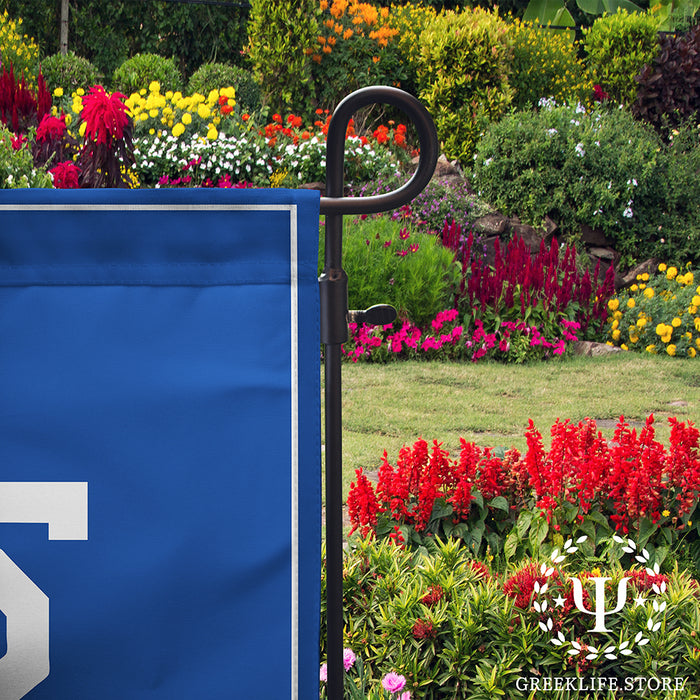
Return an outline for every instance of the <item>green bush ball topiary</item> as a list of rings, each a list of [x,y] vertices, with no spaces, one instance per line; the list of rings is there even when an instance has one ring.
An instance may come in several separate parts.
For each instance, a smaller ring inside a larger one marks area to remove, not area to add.
[[[112,89],[128,96],[143,89],[147,90],[152,80],[160,83],[161,93],[170,90],[176,91],[181,89],[183,84],[182,77],[173,59],[153,54],[137,54],[123,63],[115,70],[112,80]]]
[[[55,54],[44,59],[41,63],[41,70],[50,92],[60,87],[69,95],[79,88],[87,89],[101,81],[103,77],[98,68],[88,60],[77,55],[72,51],[64,55],[60,53]]]
[[[187,85],[187,93],[191,95],[195,93],[206,95],[212,90],[232,86],[236,90],[235,100],[241,112],[255,112],[261,108],[261,96],[260,87],[250,72],[240,67],[223,63],[205,63],[191,76]]]

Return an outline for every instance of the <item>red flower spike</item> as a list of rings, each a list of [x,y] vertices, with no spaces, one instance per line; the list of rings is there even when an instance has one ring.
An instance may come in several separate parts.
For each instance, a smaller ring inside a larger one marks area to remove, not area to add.
[[[130,123],[130,119],[127,113],[127,108],[123,101],[124,95],[117,92],[110,94],[106,92],[102,86],[96,85],[91,88],[83,98],[83,109],[80,116],[86,125],[85,135],[87,139],[95,141],[99,144],[109,145],[114,141],[123,139],[125,129]]]

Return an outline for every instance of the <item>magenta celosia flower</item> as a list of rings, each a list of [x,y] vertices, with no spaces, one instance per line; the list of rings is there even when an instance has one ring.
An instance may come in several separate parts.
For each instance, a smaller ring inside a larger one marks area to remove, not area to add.
[[[47,141],[57,140],[62,138],[66,130],[65,116],[59,118],[47,114],[43,118],[36,131],[36,142],[43,143]]]
[[[343,660],[345,671],[349,671],[355,662],[356,657],[352,650],[348,648],[345,648],[343,654]]]
[[[95,141],[99,144],[109,144],[115,140],[121,140],[124,136],[124,130],[130,123],[130,119],[127,113],[127,108],[123,101],[126,95],[116,92],[108,94],[101,85],[94,85],[83,98],[83,108],[81,116],[86,125],[86,137]]]
[[[80,169],[72,161],[65,161],[57,164],[54,168],[48,170],[53,179],[54,187],[58,189],[72,189],[79,188],[79,177]]]
[[[391,672],[382,679],[382,686],[388,693],[397,693],[403,690],[407,681],[404,676]]]

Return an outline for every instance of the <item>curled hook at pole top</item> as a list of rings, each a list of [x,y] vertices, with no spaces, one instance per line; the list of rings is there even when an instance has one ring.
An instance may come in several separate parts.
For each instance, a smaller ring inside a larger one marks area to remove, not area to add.
[[[439,153],[439,145],[434,122],[425,107],[413,96],[397,88],[386,86],[372,86],[354,91],[340,102],[332,116],[327,136],[326,196],[321,197],[320,210],[322,214],[367,214],[395,209],[411,201],[425,188],[434,173]],[[391,104],[405,113],[415,126],[419,138],[420,156],[417,170],[406,184],[392,192],[368,197],[344,197],[344,163],[346,131],[353,114],[361,108],[374,104]]]

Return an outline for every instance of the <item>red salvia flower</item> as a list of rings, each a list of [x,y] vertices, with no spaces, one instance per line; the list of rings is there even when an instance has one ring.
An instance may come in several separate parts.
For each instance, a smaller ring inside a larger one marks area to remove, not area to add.
[[[374,490],[371,484],[361,468],[355,470],[356,478],[356,483],[352,483],[348,497],[348,510],[352,527],[350,534],[359,528],[363,538],[377,525],[377,515],[379,507]]]

